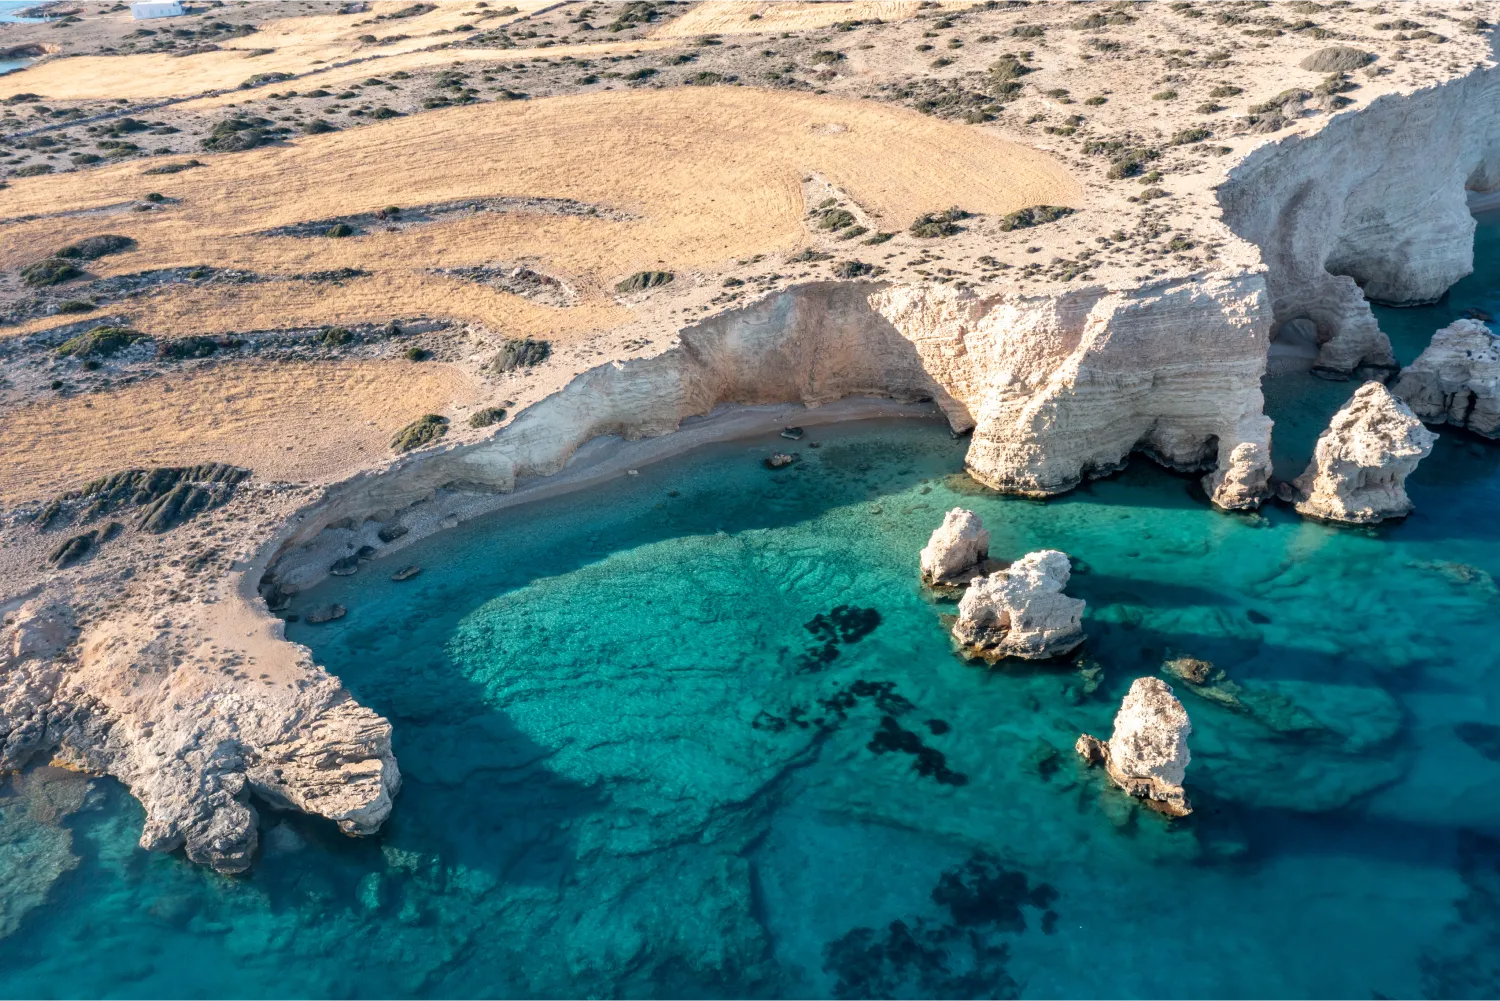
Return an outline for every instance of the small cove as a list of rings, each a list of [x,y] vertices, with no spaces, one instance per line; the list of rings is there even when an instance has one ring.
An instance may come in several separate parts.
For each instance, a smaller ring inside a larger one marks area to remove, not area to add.
[[[965,446],[936,421],[905,420],[818,427],[795,445],[773,435],[712,445],[601,486],[480,518],[299,597],[294,613],[337,600],[351,611],[336,623],[288,627],[362,701],[392,719],[405,785],[380,836],[356,842],[311,819],[264,814],[263,860],[250,876],[231,880],[135,847],[142,811],[115,783],[98,782],[66,820],[43,818],[42,794],[11,790],[0,800],[0,922],[18,915],[0,956],[0,993],[9,996],[905,996],[1494,996],[1500,947],[1500,811],[1489,792],[1500,777],[1500,655],[1492,642],[1500,598],[1500,449],[1448,428],[1408,485],[1418,511],[1401,524],[1350,531],[1303,521],[1279,506],[1251,516],[1210,511],[1194,483],[1137,457],[1123,473],[1045,503],[975,492],[960,474]],[[1080,564],[1069,591],[1088,600],[1086,663],[981,669],[953,656],[934,604],[916,586],[916,553],[946,509],[973,507],[992,531],[995,556],[1061,547]],[[1198,811],[1178,824],[1141,811],[1076,764],[1070,746],[1081,730],[1105,736],[1123,691],[1174,651],[1212,660],[1243,688],[1237,710],[1181,691],[1195,728],[1187,786]],[[1355,385],[1285,375],[1266,382],[1280,476],[1299,473],[1317,433]],[[1492,220],[1476,241],[1482,267],[1434,307],[1377,313],[1404,364],[1466,307],[1500,312]],[[801,453],[798,465],[772,473],[760,460],[782,448]],[[406,562],[425,568],[410,582],[387,579]]]

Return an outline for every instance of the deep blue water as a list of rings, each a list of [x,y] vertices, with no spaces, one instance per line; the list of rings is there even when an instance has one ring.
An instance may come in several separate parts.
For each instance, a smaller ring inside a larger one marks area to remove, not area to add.
[[[228,879],[135,847],[143,813],[116,784],[42,774],[11,788],[1,804],[0,993],[9,996],[1215,996],[1238,997],[1496,996],[1500,986],[1500,668],[1494,629],[1500,605],[1500,448],[1448,429],[1408,484],[1418,511],[1401,524],[1352,531],[1305,522],[1283,509],[1231,516],[1209,510],[1194,482],[1137,460],[1123,473],[1044,504],[974,492],[960,473],[965,445],[934,422],[867,422],[811,432],[789,471],[767,472],[760,458],[788,444],[778,437],[716,445],[589,492],[495,514],[305,594],[292,611],[339,600],[351,610],[340,622],[288,628],[364,702],[392,718],[405,785],[380,836],[357,842],[310,818],[265,816],[264,857],[251,876]],[[935,605],[916,586],[916,553],[945,510],[960,503],[982,514],[1001,558],[1057,546],[1080,562],[1070,591],[1088,601],[1083,662],[979,669],[953,656]],[[1074,762],[1077,733],[1106,734],[1123,691],[1174,652],[1210,659],[1243,688],[1239,712],[1182,691],[1195,728],[1187,786],[1197,812],[1177,823],[1143,811]],[[1267,384],[1285,476],[1299,471],[1318,429],[1354,386],[1286,375]],[[1465,306],[1500,312],[1500,279],[1491,263],[1435,307],[1379,314],[1404,362]],[[828,646],[818,620],[843,605],[878,612],[879,625]],[[388,573],[411,561],[424,573],[398,585]]]

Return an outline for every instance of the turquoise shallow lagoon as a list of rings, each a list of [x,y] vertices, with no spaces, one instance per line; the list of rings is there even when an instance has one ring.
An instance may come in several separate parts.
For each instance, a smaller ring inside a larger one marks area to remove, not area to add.
[[[1500,993],[1500,588],[1500,448],[1448,430],[1408,484],[1418,511],[1401,524],[1352,531],[1305,522],[1281,507],[1242,516],[1210,511],[1195,483],[1136,459],[1124,473],[1045,504],[975,492],[960,474],[965,446],[936,421],[874,421],[810,430],[797,466],[771,473],[760,459],[789,444],[776,436],[714,445],[599,488],[507,511],[445,533],[302,596],[292,612],[337,600],[351,611],[334,624],[288,626],[362,701],[391,718],[405,785],[380,836],[356,842],[311,819],[263,813],[263,859],[250,876],[228,879],[135,847],[143,813],[115,783],[35,777],[0,793],[0,964],[3,996],[860,996],[1489,997]],[[1070,592],[1089,601],[1082,660],[984,670],[953,655],[935,604],[916,585],[916,551],[953,505],[980,512],[1001,558],[1056,546],[1079,562]],[[1187,787],[1197,812],[1177,822],[1143,811],[1076,763],[1071,748],[1080,731],[1105,735],[1124,690],[1175,652],[1210,659],[1241,687],[1234,707],[1178,689],[1195,725]],[[1281,461],[1300,457],[1353,385],[1288,376],[1267,382]],[[1431,308],[1380,314],[1407,362],[1435,328],[1471,305],[1499,312],[1493,269]],[[387,578],[408,561],[425,569],[404,584]]]

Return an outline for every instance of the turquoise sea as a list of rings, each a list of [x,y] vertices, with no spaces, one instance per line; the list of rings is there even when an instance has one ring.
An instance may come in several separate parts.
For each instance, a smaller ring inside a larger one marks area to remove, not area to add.
[[[876,421],[809,430],[797,466],[771,473],[760,460],[790,443],[776,436],[711,446],[596,489],[492,515],[314,589],[291,612],[338,600],[351,611],[338,623],[288,626],[362,701],[391,718],[405,785],[381,835],[356,842],[318,821],[264,812],[264,856],[251,875],[230,879],[136,847],[143,811],[116,783],[41,771],[4,787],[0,806],[0,994],[7,996],[1138,997],[1492,997],[1500,993],[1500,587],[1500,448],[1449,429],[1409,483],[1417,512],[1403,523],[1354,531],[1305,522],[1279,506],[1251,516],[1212,512],[1194,482],[1137,458],[1125,472],[1046,503],[977,492],[960,473],[965,446],[936,421]],[[979,511],[1001,558],[1056,546],[1078,563],[1070,592],[1087,600],[1088,642],[1076,663],[980,668],[958,659],[916,577],[916,553],[949,507]],[[1106,736],[1123,691],[1174,652],[1212,660],[1238,686],[1233,706],[1178,689],[1195,725],[1187,787],[1197,812],[1178,822],[1142,810],[1076,763],[1071,747],[1080,731]],[[1287,376],[1267,382],[1282,476],[1299,473],[1317,433],[1354,385]],[[1482,268],[1436,307],[1379,313],[1404,362],[1466,306],[1500,314],[1500,226],[1481,230]],[[387,578],[409,561],[425,569],[404,584]]]

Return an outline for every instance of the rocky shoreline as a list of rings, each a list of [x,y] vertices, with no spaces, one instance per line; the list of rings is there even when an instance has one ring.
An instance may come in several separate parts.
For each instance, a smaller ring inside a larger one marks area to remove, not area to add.
[[[264,600],[306,588],[366,546],[385,554],[480,514],[588,485],[712,440],[864,416],[944,416],[955,433],[972,433],[966,464],[975,481],[1010,494],[1050,497],[1120,468],[1139,452],[1177,471],[1195,471],[1216,507],[1251,510],[1271,494],[1270,426],[1260,388],[1272,343],[1303,320],[1315,328],[1315,370],[1330,377],[1395,376],[1393,354],[1366,301],[1429,302],[1472,267],[1472,224],[1465,193],[1500,187],[1500,76],[1491,62],[1445,83],[1330,117],[1320,131],[1260,145],[1231,167],[1213,199],[1236,252],[1253,263],[1119,283],[1056,282],[1048,292],[1004,293],[899,279],[797,282],[680,326],[659,353],[584,368],[486,438],[371,463],[365,471],[320,490],[254,483],[173,529],[169,542],[133,530],[104,554],[63,563],[0,598],[6,625],[0,655],[0,741],[7,770],[46,760],[120,778],[147,809],[142,845],[236,873],[255,860],[258,805],[324,816],[353,836],[378,830],[401,783],[388,721],[361,705],[301,647],[290,643]],[[1416,414],[1375,380],[1340,414],[1290,499],[1308,516],[1364,523],[1410,510],[1401,483],[1432,443],[1417,417],[1493,433],[1494,386],[1435,357],[1410,367],[1396,386]],[[1171,812],[1185,813],[1186,716],[1166,685],[1132,690],[1133,706],[1176,727],[1165,765],[1135,769],[1115,740],[1088,746],[1119,784]],[[1068,570],[1043,551],[969,589],[969,648],[1050,656],[1076,646],[1081,607],[1058,606],[1059,623],[1023,649],[987,641],[980,606],[1022,577],[1060,603]],[[55,543],[17,514],[4,526],[38,567]],[[961,569],[934,566],[931,583],[952,585]],[[968,557],[978,567],[989,556],[976,531]],[[1384,155],[1370,176],[1369,149]]]

